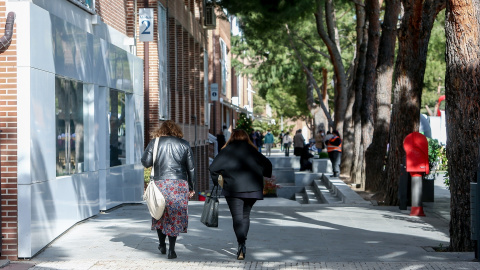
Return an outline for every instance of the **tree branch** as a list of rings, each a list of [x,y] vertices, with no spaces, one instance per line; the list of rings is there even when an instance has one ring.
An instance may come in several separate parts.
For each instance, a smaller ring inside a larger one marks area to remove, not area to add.
[[[360,0],[351,0],[354,4],[364,7],[365,7],[365,4],[361,3]]]
[[[323,97],[318,86],[316,81],[311,72],[307,67],[303,61],[303,60],[296,47],[293,41],[292,36],[288,27],[288,25],[285,25],[290,42],[292,48],[295,52],[297,57],[301,64],[307,76],[308,80],[309,80],[316,90],[320,100],[320,105],[326,116],[329,123],[329,125],[333,126],[333,122],[329,112],[328,111],[324,103],[323,102]]]
[[[329,55],[314,48],[311,44],[306,41],[305,40],[305,39],[298,35],[295,31],[291,30],[290,30],[294,36],[298,38],[303,43],[312,51],[321,55],[331,60],[330,56]]]

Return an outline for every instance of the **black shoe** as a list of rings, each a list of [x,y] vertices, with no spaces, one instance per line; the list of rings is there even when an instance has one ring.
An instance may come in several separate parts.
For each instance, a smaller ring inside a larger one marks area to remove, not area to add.
[[[170,250],[169,249],[167,258],[169,259],[173,259],[177,258],[177,256],[175,252],[176,251]]]
[[[159,244],[158,249],[160,250],[161,254],[166,254],[166,244],[162,245],[163,244]]]
[[[246,256],[246,248],[245,244],[240,244],[238,248],[237,256],[237,260],[244,260]]]

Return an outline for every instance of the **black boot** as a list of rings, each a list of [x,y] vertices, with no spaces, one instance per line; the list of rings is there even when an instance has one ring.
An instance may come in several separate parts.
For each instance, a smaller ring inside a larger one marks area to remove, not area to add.
[[[159,243],[158,249],[160,250],[161,254],[166,254],[166,245],[165,241],[166,239],[166,235],[162,233],[163,232],[159,229],[157,229],[157,236],[158,234],[160,245]]]
[[[237,254],[237,260],[244,260],[246,256],[246,247],[244,242],[243,244],[239,244]]]
[[[175,245],[177,237],[168,236],[169,240],[169,248],[167,258],[169,259],[173,259],[177,258],[177,257],[176,253],[174,249],[175,249]]]

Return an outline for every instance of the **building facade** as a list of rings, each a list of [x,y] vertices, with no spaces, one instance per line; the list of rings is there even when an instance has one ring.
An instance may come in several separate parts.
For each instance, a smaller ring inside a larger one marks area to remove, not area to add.
[[[4,131],[1,136],[2,173],[2,257],[10,259],[30,258],[73,225],[80,221],[123,203],[140,202],[143,191],[143,168],[140,162],[144,144],[143,79],[143,61],[133,53],[133,38],[128,35],[128,15],[126,10],[134,8],[126,1],[44,0],[16,1],[0,1],[2,23],[6,13],[12,11],[16,14],[13,39],[8,49],[0,55],[4,68],[0,70],[0,76],[7,79],[1,84],[2,100],[9,100],[0,105],[0,124]]]

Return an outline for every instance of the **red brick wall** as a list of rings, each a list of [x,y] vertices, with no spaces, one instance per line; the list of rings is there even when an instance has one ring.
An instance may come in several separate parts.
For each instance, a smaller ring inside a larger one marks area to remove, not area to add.
[[[174,0],[166,1],[160,0],[159,2],[167,9],[169,14],[167,32],[169,49],[167,53],[168,61],[168,70],[170,98],[169,102],[170,110],[170,119],[176,121],[183,129],[186,140],[192,143],[192,149],[195,155],[197,175],[197,180],[199,191],[203,191],[208,188],[207,178],[208,164],[208,149],[203,138],[207,138],[206,129],[202,128],[206,122],[201,108],[204,108],[203,77],[203,54],[205,43],[205,33],[200,25],[201,1],[197,0]],[[159,89],[158,82],[158,46],[157,41],[149,42],[149,91],[148,96],[149,108],[146,108],[145,115],[149,115],[150,128],[151,132],[162,123],[159,119],[158,109],[158,93]],[[149,1],[149,7],[155,9],[154,25],[155,25],[154,37],[158,36],[157,31],[158,5],[157,1]],[[143,44],[137,40],[137,56],[145,59]],[[197,141],[195,144],[195,120],[193,116],[197,117]],[[133,12],[127,12],[127,21],[133,20]],[[144,1],[137,1],[137,8],[144,8]],[[127,28],[128,35],[133,37],[133,29]],[[151,136],[147,135],[148,141]]]
[[[127,35],[127,27],[130,25],[126,22],[132,22],[127,20],[127,13],[133,11],[133,1],[117,0],[96,0],[95,3],[97,13],[102,19],[105,23],[119,31],[123,34]]]
[[[1,178],[1,205],[2,247],[0,259],[16,260],[18,251],[18,241],[17,232],[18,226],[17,203],[17,62],[16,39],[16,25],[14,25],[13,39],[8,49],[0,53],[0,128],[3,132],[0,134]],[[0,1],[0,36],[4,35],[5,24],[8,11],[6,10],[5,1]]]

